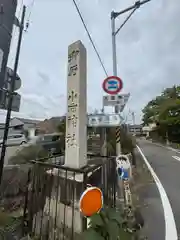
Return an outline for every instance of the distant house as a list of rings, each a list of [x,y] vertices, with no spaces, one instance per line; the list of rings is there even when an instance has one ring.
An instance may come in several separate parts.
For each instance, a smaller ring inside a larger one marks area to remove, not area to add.
[[[36,135],[36,131],[37,125],[40,121],[39,120],[35,120],[22,118],[12,118],[10,121],[10,125],[9,134],[21,133],[26,131],[27,133],[28,131],[28,136],[30,136],[31,137]]]
[[[150,136],[150,132],[154,130],[156,127],[156,123],[151,123],[151,124],[144,126],[142,130],[143,130],[143,132],[147,137]]]
[[[129,125],[128,128],[129,128],[129,132],[134,134],[137,135],[141,135],[142,133],[142,127],[143,129],[142,125]]]
[[[53,133],[57,131],[58,126],[61,122],[64,118],[65,120],[65,116],[60,116],[62,117],[53,117],[49,119],[45,119],[45,120],[38,123],[37,125],[37,129],[39,133],[46,134]]]

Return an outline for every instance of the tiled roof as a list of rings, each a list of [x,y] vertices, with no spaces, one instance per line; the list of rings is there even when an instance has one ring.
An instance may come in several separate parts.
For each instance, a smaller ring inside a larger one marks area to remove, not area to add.
[[[30,119],[20,118],[15,118],[17,117],[13,118],[10,120],[17,119],[24,123],[25,125],[25,123],[36,124],[40,122],[40,120]]]
[[[31,119],[30,119],[18,118],[25,123],[29,123],[36,124],[40,122],[39,120]]]

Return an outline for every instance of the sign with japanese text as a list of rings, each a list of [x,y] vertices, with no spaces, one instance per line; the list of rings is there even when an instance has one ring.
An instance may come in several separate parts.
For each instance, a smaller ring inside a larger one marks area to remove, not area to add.
[[[68,74],[67,85],[67,104],[66,127],[66,143],[65,160],[65,164],[69,165],[69,166],[78,168],[84,166],[87,156],[87,133],[86,126],[87,126],[86,103],[86,50],[81,41],[77,41],[69,46],[68,51],[68,71],[67,76]]]
[[[122,123],[124,119],[118,114],[93,114],[88,116],[88,126],[93,127],[107,127],[120,126]]]

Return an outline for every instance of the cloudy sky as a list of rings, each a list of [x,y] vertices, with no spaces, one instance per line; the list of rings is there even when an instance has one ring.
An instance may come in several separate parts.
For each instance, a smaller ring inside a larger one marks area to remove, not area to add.
[[[67,70],[67,51],[68,45],[77,40],[81,40],[87,49],[88,59],[88,70],[87,74],[88,86],[88,110],[91,111],[95,108],[102,108],[102,91],[101,87],[105,74],[93,49],[77,13],[72,0],[35,0],[33,7],[30,0],[25,1],[29,3],[28,12],[26,18],[28,19],[30,14],[30,26],[28,32],[24,33],[18,72],[22,79],[22,86],[19,91],[22,95],[22,101],[20,113],[15,115],[36,118],[46,118],[64,114],[66,110],[66,92]],[[136,121],[139,124],[141,117],[141,111],[144,105],[153,97],[160,93],[165,87],[169,87],[180,82],[179,78],[180,68],[180,50],[179,46],[180,38],[180,31],[178,25],[180,21],[180,4],[179,0],[152,0],[137,11],[117,36],[117,47],[118,75],[123,79],[124,85],[123,93],[131,92],[131,97],[124,112],[125,116],[129,113],[129,109],[135,111]],[[78,5],[109,75],[112,75],[111,27],[110,22],[110,13],[112,10],[119,11],[134,3],[134,0],[77,0]],[[9,58],[9,66],[13,66],[14,56],[14,52],[17,42],[17,36],[18,30],[14,29],[11,51]],[[115,24],[119,27],[126,15],[119,17]],[[19,5],[17,11],[17,17],[19,15],[23,0],[19,0]],[[3,116],[2,111],[0,115]]]

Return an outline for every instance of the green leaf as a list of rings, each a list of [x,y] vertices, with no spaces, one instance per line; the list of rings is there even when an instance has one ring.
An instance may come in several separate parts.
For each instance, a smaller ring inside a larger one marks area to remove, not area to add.
[[[119,234],[121,238],[121,239],[130,240],[132,239],[132,234],[131,234],[127,232],[123,230],[125,229],[120,228],[119,230]]]
[[[86,240],[104,240],[104,239],[99,233],[94,230],[94,229],[91,228],[89,229],[83,233],[83,238],[81,239]]]
[[[104,224],[103,219],[102,221],[101,215],[97,213],[98,214],[94,214],[90,219],[91,221],[91,225],[94,226],[103,226]]]
[[[104,223],[105,224],[109,222],[108,214],[107,213],[107,209],[106,208],[100,211],[102,212],[99,213]]]
[[[108,212],[108,216],[110,220],[114,220],[119,224],[123,223],[122,222],[122,218],[119,212],[118,212],[114,209],[109,209]]]
[[[114,240],[116,240],[117,239],[119,235],[119,231],[120,229],[117,222],[115,221],[110,221],[107,227],[108,227],[109,239]]]

